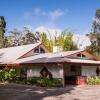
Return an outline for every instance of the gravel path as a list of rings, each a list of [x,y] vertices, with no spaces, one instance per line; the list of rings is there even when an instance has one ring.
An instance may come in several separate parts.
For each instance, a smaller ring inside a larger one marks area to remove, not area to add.
[[[9,84],[3,85],[4,84],[0,85],[0,100],[100,100],[100,86],[86,86],[88,85],[84,86],[68,86],[64,88],[46,88],[31,86],[19,85],[13,84]]]

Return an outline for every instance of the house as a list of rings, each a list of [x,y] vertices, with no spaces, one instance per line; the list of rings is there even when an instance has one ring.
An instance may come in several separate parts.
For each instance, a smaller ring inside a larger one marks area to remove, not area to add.
[[[62,80],[63,86],[64,86],[67,84],[84,84],[84,77],[89,76],[94,76],[98,75],[97,71],[96,70],[100,68],[100,62],[97,57],[91,54],[84,50],[67,51],[65,52],[57,52],[51,53],[42,43],[38,42],[38,43],[26,45],[13,47],[0,49],[0,66],[14,66],[19,69],[22,70],[20,74],[24,74],[28,77],[26,78],[34,77],[38,77],[42,76],[49,77],[50,75],[54,78],[57,78]]]

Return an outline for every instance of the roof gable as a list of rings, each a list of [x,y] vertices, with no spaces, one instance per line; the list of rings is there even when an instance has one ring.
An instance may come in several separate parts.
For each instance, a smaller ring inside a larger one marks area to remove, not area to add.
[[[21,56],[23,55],[34,48],[40,45],[41,44],[39,41],[38,43],[25,45],[13,47],[0,49],[0,62],[6,62],[4,61],[9,62],[10,61],[11,62],[17,59]]]
[[[71,53],[73,54],[65,55],[65,58],[78,58],[77,54],[78,56],[78,54],[82,54],[86,56],[87,57],[83,57],[86,59],[93,60],[98,60],[98,59],[95,55],[91,54],[85,50],[80,50],[82,51],[75,52]]]
[[[44,51],[45,49],[45,53],[49,53],[49,50],[44,46],[46,45],[41,44],[37,46],[29,51],[28,51],[24,54],[22,55],[18,58],[16,59],[19,59],[27,57],[34,55],[34,53],[33,53],[35,49],[39,48],[39,47],[43,49]]]

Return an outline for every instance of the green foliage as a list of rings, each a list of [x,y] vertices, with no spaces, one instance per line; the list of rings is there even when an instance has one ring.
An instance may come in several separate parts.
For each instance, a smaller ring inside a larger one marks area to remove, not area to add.
[[[87,77],[87,81],[86,79],[87,84],[92,85],[100,85],[100,77],[99,76],[95,76],[93,77]]]
[[[41,41],[48,49],[48,50],[52,52],[54,44],[57,46],[63,47],[61,48],[66,51],[71,50],[76,50],[77,48],[76,43],[75,45],[72,39],[73,35],[71,32],[67,32],[63,34],[63,33],[57,37],[55,37],[54,36],[52,40],[51,35],[49,32],[50,37],[48,37],[46,33],[42,32],[44,33],[37,33],[39,32],[35,33],[31,32],[27,27],[23,27],[25,28],[21,31],[20,31],[16,29],[15,29],[12,31],[10,31],[11,34],[9,36],[5,37],[5,47],[14,46],[16,46],[26,44],[36,43],[37,41]],[[55,40],[54,42],[54,37],[55,39]]]
[[[77,50],[77,48],[76,43],[75,45],[72,39],[73,35],[71,32],[67,32],[66,34],[62,34],[57,37],[56,37],[55,41],[52,40],[47,38],[47,37],[46,33],[42,33],[41,36],[41,41],[51,52],[53,48],[53,46],[54,44],[57,46],[63,47],[61,48],[65,51],[72,50]],[[54,41],[55,42],[57,43],[55,44]]]
[[[4,82],[5,78],[5,74],[1,69],[0,71],[0,82]]]
[[[36,42],[38,40],[35,38],[35,34],[26,27],[25,26],[23,31],[25,32],[21,32],[25,34],[24,35],[22,38],[22,44],[31,44]]]
[[[15,29],[9,32],[12,33],[7,37],[8,41],[8,44],[11,44],[8,46],[15,46],[27,44],[31,44],[37,42],[37,40],[34,33],[29,30],[28,28],[24,27],[23,31],[18,31],[20,30]]]
[[[48,34],[50,37],[47,36],[47,33],[40,33],[38,32],[34,33],[31,31],[26,27],[25,27],[20,31],[17,29],[13,29],[15,30],[10,31],[10,35],[8,36],[4,36],[6,25],[6,23],[4,17],[1,16],[0,19],[0,47],[8,47],[21,45],[28,44],[36,43],[37,41],[41,41],[48,49],[48,50],[52,52],[54,43],[57,47],[58,46],[62,47],[62,49],[66,51],[69,50],[76,50],[77,48],[77,47],[74,43],[72,39],[73,34],[71,32],[67,32],[63,34],[63,33],[57,37],[55,35],[55,38],[54,36],[52,40],[51,35],[48,30],[48,33],[50,34]]]
[[[9,68],[7,67],[2,70],[0,70],[0,82],[9,81],[13,81],[16,76],[16,72],[14,68]]]
[[[18,84],[22,84],[33,85],[45,87],[58,87],[62,86],[62,80],[60,79],[50,79],[43,77],[33,77],[27,80],[28,79],[24,79],[21,77],[16,77],[16,80],[15,81],[11,81]]]
[[[28,32],[25,36],[26,41],[25,39],[26,44],[28,44],[35,43],[35,39],[33,38],[35,38],[33,33],[32,32]]]
[[[12,81],[13,83],[22,84],[27,84],[29,85],[31,84],[28,84],[28,82],[27,79],[19,76],[16,76],[14,81]]]
[[[96,12],[94,20],[92,26],[92,31],[89,35],[91,43],[92,44],[88,47],[87,48],[88,51],[93,53],[97,55],[98,56],[100,56],[100,9],[97,9]]]
[[[58,86],[62,86],[62,80],[60,79],[51,79],[43,77],[33,77],[27,80],[28,79],[24,77],[24,78],[20,76],[18,76],[18,75],[15,68],[13,68],[5,67],[4,69],[0,70],[0,82],[11,82],[19,84],[35,85],[40,86],[49,87],[54,86],[54,87]]]
[[[57,38],[57,45],[62,47],[64,51],[75,50],[77,50],[77,47],[75,43],[74,45],[73,39],[72,41],[73,35],[71,32],[67,32],[66,34],[62,34],[58,37]]]
[[[2,16],[0,16],[0,48],[4,47],[4,35],[6,26],[6,22],[4,17]]]
[[[42,33],[41,36],[41,42],[47,47],[49,51],[52,51],[53,47],[53,41],[49,39],[48,38],[46,34],[47,33]]]
[[[57,42],[56,45],[61,46],[62,46],[62,49],[64,47],[65,37],[62,33],[59,37],[58,35],[56,42]]]
[[[5,36],[4,41],[4,46],[5,48],[10,46],[10,44],[8,40],[8,37]]]
[[[8,40],[10,44],[10,46],[16,46],[20,45],[20,40],[21,42],[22,35],[20,31],[16,29],[13,30],[9,32],[12,34],[7,38],[10,40]]]
[[[100,9],[97,9],[96,12],[95,16],[98,18],[100,18]]]
[[[45,87],[49,87],[54,86],[54,87],[58,86],[62,86],[62,84],[61,79],[50,79],[43,77],[34,77],[30,79],[29,79],[27,83],[29,84],[41,86]]]

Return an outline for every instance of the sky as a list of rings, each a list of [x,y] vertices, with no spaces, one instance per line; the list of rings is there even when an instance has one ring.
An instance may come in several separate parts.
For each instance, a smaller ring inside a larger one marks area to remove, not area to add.
[[[83,34],[91,31],[93,18],[95,15],[95,13],[96,9],[100,8],[100,0],[0,0],[0,16],[4,16],[7,24],[7,35],[9,30],[10,31],[14,29],[14,28],[21,29],[25,26],[29,27],[33,29],[37,28],[38,27],[43,26],[49,28],[61,29],[62,30],[69,29],[75,33],[78,34]]]

